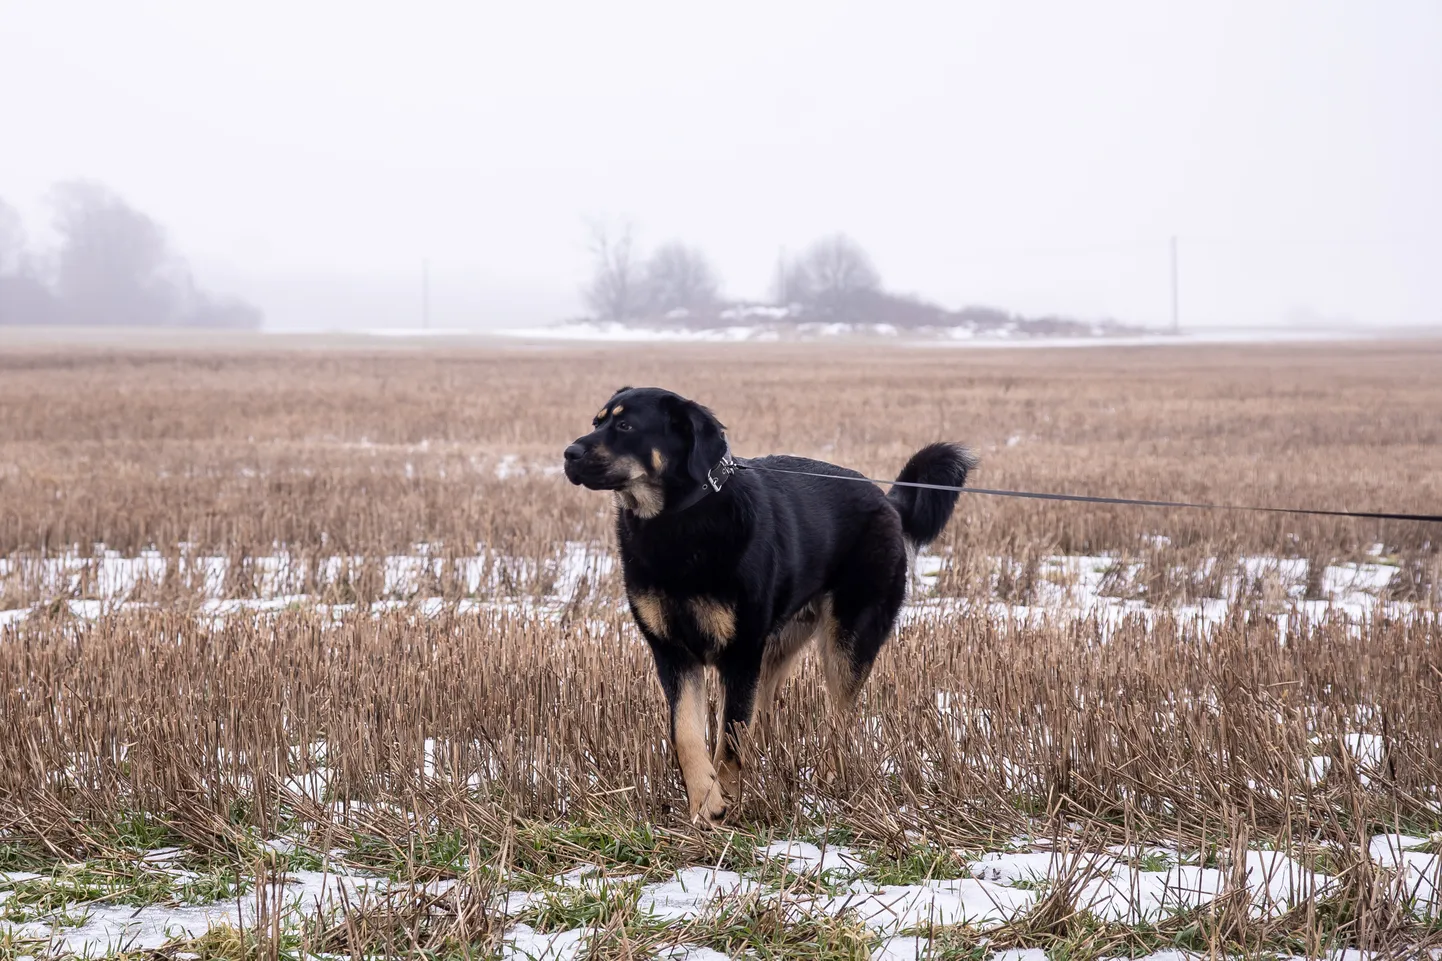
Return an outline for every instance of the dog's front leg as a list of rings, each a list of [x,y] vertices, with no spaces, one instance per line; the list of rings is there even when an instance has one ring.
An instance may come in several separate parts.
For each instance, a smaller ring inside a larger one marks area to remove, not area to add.
[[[707,748],[706,698],[704,672],[700,663],[682,652],[663,646],[653,646],[658,673],[670,710],[671,738],[687,793],[691,821],[707,826],[715,825],[724,819],[728,805]]]

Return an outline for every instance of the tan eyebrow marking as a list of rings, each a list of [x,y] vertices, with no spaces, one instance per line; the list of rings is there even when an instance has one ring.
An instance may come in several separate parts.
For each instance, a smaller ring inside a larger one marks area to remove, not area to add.
[[[623,405],[618,405],[611,409],[611,414],[614,416],[618,416],[622,413],[624,409]]]
[[[592,420],[596,423],[598,423],[606,418],[608,412],[606,408],[602,407]]]

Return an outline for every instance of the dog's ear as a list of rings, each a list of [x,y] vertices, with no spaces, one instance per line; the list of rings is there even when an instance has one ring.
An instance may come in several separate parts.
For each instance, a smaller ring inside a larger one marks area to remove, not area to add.
[[[687,442],[686,471],[692,480],[699,484],[704,484],[711,469],[715,467],[726,452],[725,427],[709,409],[693,401],[676,398],[668,404],[672,424]]]

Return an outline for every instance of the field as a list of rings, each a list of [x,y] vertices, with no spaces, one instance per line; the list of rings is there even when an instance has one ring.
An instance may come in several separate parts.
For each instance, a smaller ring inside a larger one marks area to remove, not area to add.
[[[1049,503],[971,495],[918,566],[913,597],[852,718],[831,714],[815,663],[804,663],[749,744],[745,810],[731,829],[691,828],[647,649],[629,620],[611,550],[611,503],[559,476],[560,452],[619,385],[667,385],[716,409],[739,456],[794,451],[888,478],[926,441],[959,439],[981,454],[978,486],[1227,503],[1436,513],[1442,506],[1442,343],[1047,350],[772,345],[278,349],[260,342],[224,348],[7,346],[0,365],[0,958],[70,953],[183,958],[341,957],[975,959],[1272,956],[1418,957],[1442,944],[1442,527],[1417,523]]]

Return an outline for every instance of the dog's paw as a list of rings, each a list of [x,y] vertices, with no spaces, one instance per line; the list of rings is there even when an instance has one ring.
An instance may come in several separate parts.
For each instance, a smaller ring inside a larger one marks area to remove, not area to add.
[[[702,797],[698,799],[692,799],[690,806],[691,820],[694,825],[705,828],[717,827],[723,823],[731,807],[730,799],[726,795],[719,780],[713,779]]]

